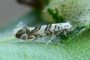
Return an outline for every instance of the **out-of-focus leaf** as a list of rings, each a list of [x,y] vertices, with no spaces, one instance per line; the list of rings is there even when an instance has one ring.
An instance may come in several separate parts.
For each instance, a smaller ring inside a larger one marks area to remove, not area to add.
[[[88,30],[81,34],[81,35],[74,38],[70,41],[68,43],[57,45],[59,44],[50,44],[46,46],[44,45],[46,44],[40,43],[35,43],[31,42],[33,43],[27,42],[22,42],[22,41],[20,42],[19,40],[8,42],[6,42],[0,43],[0,52],[1,56],[0,54],[0,59],[5,60],[89,60],[90,55],[89,51],[90,53],[90,31],[89,31],[90,29],[88,29]]]

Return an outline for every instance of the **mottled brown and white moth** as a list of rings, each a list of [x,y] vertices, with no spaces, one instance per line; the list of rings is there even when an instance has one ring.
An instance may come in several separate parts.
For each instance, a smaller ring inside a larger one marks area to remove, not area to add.
[[[65,36],[67,32],[72,26],[69,22],[63,23],[51,24],[45,25],[34,27],[30,27],[26,26],[23,22],[21,22],[17,25],[17,29],[16,27],[13,32],[16,38],[21,39],[28,40],[26,39],[31,39],[35,38],[34,40],[38,39],[36,38],[44,37],[47,35],[52,35],[52,37],[48,42],[47,44],[46,42],[46,45],[51,42],[52,39],[53,41],[53,37],[54,38],[59,34],[63,32],[64,32]]]

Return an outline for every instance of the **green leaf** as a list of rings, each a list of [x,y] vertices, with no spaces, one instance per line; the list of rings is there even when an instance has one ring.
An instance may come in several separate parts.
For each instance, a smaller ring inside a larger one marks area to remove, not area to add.
[[[90,29],[88,29],[88,30],[81,34],[81,35],[74,38],[72,40],[65,44],[59,44],[61,45],[55,44],[49,44],[46,46],[45,47],[45,43],[36,43],[34,42],[30,43],[32,42],[27,42],[23,41],[23,42],[16,39],[15,41],[6,42],[0,43],[0,59],[5,60],[89,60],[90,58],[90,52],[89,54],[90,50]]]

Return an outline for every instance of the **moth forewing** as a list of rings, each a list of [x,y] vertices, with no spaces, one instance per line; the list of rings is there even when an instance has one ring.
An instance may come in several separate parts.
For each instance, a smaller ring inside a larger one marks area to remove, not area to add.
[[[29,27],[22,22],[20,22],[20,23],[16,25],[19,27],[14,29],[14,34],[18,36],[17,39],[19,37],[21,39],[27,39],[25,40],[30,39],[36,38],[35,39],[42,37],[44,37],[48,35],[52,35],[52,37],[48,42],[47,44],[51,42],[57,35],[62,33],[62,32],[66,34],[68,29],[69,31],[72,26],[70,23],[66,22],[67,23],[63,23],[51,24],[45,25],[34,27]],[[34,41],[34,40],[33,39],[33,41]]]
[[[41,26],[41,28],[36,32],[39,34],[43,36],[47,35],[46,34],[45,31],[46,25],[45,25]]]

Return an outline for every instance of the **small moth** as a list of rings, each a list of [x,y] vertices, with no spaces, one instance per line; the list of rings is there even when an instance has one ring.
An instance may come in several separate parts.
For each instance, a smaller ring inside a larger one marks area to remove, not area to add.
[[[16,27],[13,31],[13,32],[16,38],[26,40],[35,38],[34,39],[33,41],[37,39],[37,38],[44,37],[47,35],[52,35],[52,37],[46,44],[46,45],[52,41],[57,35],[63,32],[64,32],[65,36],[68,30],[70,30],[70,29],[72,26],[69,22],[63,23],[51,24],[45,25],[34,27],[29,27],[22,22],[19,23],[19,25],[18,23]]]

